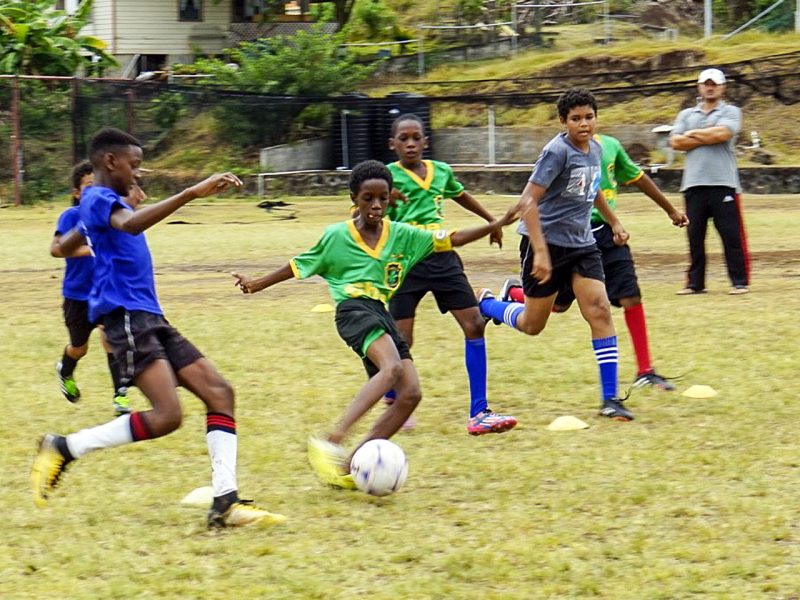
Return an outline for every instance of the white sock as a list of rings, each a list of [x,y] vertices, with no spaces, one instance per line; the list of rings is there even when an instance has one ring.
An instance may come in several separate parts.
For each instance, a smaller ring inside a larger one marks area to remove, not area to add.
[[[219,430],[213,430],[206,433],[209,455],[211,460],[212,474],[212,485],[215,498],[237,490],[236,472],[237,464],[237,434]]]
[[[134,442],[130,427],[130,415],[122,415],[104,424],[91,428],[82,430],[66,436],[67,447],[74,458],[79,458],[90,452],[98,449],[114,447]]]

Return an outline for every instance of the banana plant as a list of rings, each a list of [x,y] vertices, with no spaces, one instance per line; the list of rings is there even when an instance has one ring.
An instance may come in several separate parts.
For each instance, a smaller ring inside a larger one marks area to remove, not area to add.
[[[0,3],[0,74],[35,75],[56,75],[69,76],[79,74],[81,70],[91,73],[96,69],[100,69],[118,64],[106,50],[106,42],[93,36],[81,35],[80,31],[89,22],[93,0],[83,0],[73,15],[55,8],[56,0],[30,0],[26,1],[7,1]]]

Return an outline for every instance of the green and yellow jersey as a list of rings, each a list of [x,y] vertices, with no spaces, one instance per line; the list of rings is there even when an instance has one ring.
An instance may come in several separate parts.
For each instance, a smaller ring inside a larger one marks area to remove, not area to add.
[[[595,140],[599,142],[602,148],[601,169],[602,174],[600,186],[604,196],[611,208],[615,210],[619,182],[625,185],[635,182],[642,177],[644,173],[633,161],[626,152],[620,142],[614,137],[599,134],[594,136]],[[593,208],[591,218],[592,225],[598,225],[605,222],[597,209]]]
[[[350,220],[328,226],[317,244],[307,251],[291,259],[289,264],[296,278],[303,279],[318,274],[326,280],[333,301],[337,305],[346,299],[364,297],[378,300],[386,304],[399,287],[410,269],[433,252],[444,252],[453,250],[449,232],[444,230],[424,231],[402,223],[393,223],[384,217],[381,235],[375,248],[371,248],[365,243],[357,229],[354,221]]]
[[[386,215],[390,220],[406,223],[418,228],[435,230],[442,228],[444,199],[458,197],[465,188],[455,177],[452,169],[447,163],[431,160],[422,160],[426,167],[427,174],[424,180],[412,171],[403,167],[399,161],[386,165],[392,174],[395,188],[408,198],[406,202],[398,202],[396,207],[388,207]]]

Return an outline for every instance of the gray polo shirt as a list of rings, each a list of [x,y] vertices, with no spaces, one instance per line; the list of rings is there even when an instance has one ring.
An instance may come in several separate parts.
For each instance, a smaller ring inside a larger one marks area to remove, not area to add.
[[[700,146],[686,152],[680,192],[695,186],[721,186],[735,188],[737,192],[741,191],[734,151],[736,137],[741,129],[741,109],[721,101],[718,106],[707,113],[702,112],[701,103],[692,108],[685,109],[680,112],[673,127],[672,134],[682,134],[689,130],[720,126],[727,127],[734,134],[730,140],[716,144]]]
[[[602,147],[592,138],[588,154],[570,144],[566,133],[561,133],[549,141],[545,146],[535,165],[529,181],[547,189],[539,205],[540,224],[546,243],[569,248],[578,248],[590,246],[595,243],[590,224],[590,218],[594,200],[600,187]],[[525,223],[521,220],[517,229],[518,234],[528,235]]]

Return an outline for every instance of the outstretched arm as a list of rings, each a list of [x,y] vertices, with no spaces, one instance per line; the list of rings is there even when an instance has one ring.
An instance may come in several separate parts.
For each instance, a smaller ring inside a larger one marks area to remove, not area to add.
[[[678,211],[673,206],[651,178],[643,172],[642,176],[633,183],[644,193],[649,197],[668,215],[674,225],[680,227],[684,227],[688,225],[689,221],[685,214]]]
[[[490,223],[495,220],[492,215],[481,203],[465,190],[457,196],[453,198],[454,201],[467,210],[475,214]],[[490,244],[496,244],[502,249],[502,229],[498,229],[490,234]]]
[[[113,228],[135,235],[142,232],[159,222],[192,200],[217,194],[231,187],[238,188],[242,186],[241,180],[231,173],[222,173],[213,175],[173,196],[162,201],[142,208],[134,212],[126,209],[118,209],[111,214],[110,223]]]
[[[236,279],[235,285],[239,287],[244,294],[252,294],[261,291],[278,283],[285,281],[295,276],[289,263],[260,278],[253,278],[246,275],[235,272],[230,274]]]

